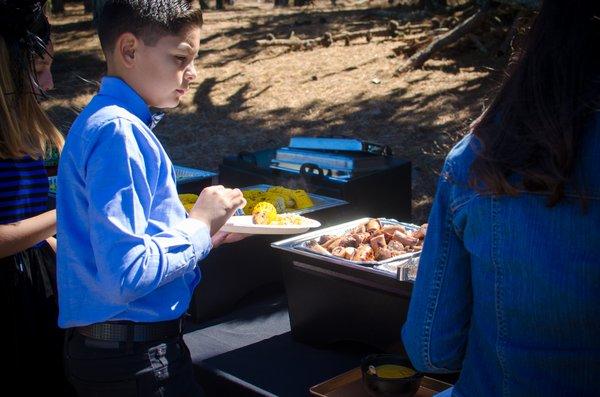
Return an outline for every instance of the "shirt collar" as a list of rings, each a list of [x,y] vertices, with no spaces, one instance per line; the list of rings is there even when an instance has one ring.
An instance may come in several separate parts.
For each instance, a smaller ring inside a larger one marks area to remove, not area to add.
[[[117,77],[109,76],[104,76],[102,80],[99,92],[100,95],[104,95],[112,97],[118,100],[122,103],[123,107],[143,121],[150,129],[154,128],[162,118],[163,113],[151,114],[149,107],[139,94],[123,80]]]

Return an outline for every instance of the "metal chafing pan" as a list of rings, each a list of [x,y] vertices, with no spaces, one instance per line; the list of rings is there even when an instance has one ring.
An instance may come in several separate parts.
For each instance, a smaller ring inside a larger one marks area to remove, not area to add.
[[[293,211],[288,211],[285,213],[291,213],[300,215],[314,212],[325,209],[347,204],[346,201],[334,198],[319,195],[307,192],[314,205],[310,207],[304,209]],[[265,192],[273,185],[263,184],[241,188],[242,191],[251,190],[259,190]]]
[[[272,244],[273,248],[322,260],[341,265],[357,268],[361,268],[368,271],[385,274],[389,276],[395,272],[393,269],[398,269],[398,274],[394,275],[400,279],[407,279],[406,271],[400,271],[401,265],[409,265],[415,262],[416,258],[420,255],[420,251],[405,254],[384,260],[380,261],[354,261],[330,255],[321,254],[314,251],[307,247],[307,243],[317,239],[324,235],[341,235],[361,224],[365,223],[372,218],[363,218],[359,219],[290,238]],[[403,226],[408,230],[417,230],[419,226],[412,224],[398,221],[393,219],[381,218],[377,218],[383,226],[392,225],[399,225]],[[392,266],[397,264],[400,266]]]

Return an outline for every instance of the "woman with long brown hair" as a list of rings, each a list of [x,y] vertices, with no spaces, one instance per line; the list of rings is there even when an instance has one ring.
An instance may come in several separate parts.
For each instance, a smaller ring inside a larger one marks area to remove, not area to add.
[[[596,0],[544,0],[520,53],[510,66],[506,79],[494,101],[472,127],[472,131],[447,155],[429,221],[429,228],[403,334],[404,345],[415,367],[428,372],[461,372],[455,388],[443,394],[457,396],[594,396],[600,389],[600,58],[600,2]]]
[[[3,384],[13,383],[16,388],[5,386],[5,390],[19,390],[20,394],[28,395],[42,389],[64,395],[68,392],[62,361],[63,334],[57,325],[57,310],[55,253],[56,213],[47,208],[48,180],[43,161],[44,156],[51,148],[62,149],[63,137],[39,106],[38,97],[53,86],[50,68],[52,60],[52,49],[50,39],[50,26],[43,12],[43,1],[21,0],[0,0],[0,300],[3,322],[5,355],[6,362],[3,371]],[[43,384],[38,383],[37,378],[45,380]]]

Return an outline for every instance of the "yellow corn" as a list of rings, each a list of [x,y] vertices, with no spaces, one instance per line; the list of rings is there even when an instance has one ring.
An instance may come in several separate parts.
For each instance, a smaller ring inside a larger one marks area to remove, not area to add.
[[[267,202],[272,204],[279,213],[300,209],[308,208],[314,205],[312,201],[306,192],[302,190],[294,190],[286,188],[282,186],[274,186],[265,191],[257,190],[255,189],[243,191],[244,198],[247,200],[247,204],[244,208],[244,213],[247,215],[251,215],[254,208],[259,202]]]
[[[292,194],[292,196],[296,204],[296,208],[299,209],[303,209],[311,207],[314,205],[312,201],[308,195],[304,190],[294,190]]]
[[[265,202],[259,202],[253,209],[252,214],[254,223],[261,224],[269,224],[274,221],[277,217],[277,212],[275,207],[271,203]]]

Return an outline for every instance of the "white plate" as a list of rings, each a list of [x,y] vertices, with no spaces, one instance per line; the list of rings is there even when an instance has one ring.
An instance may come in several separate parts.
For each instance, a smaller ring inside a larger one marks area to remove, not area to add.
[[[320,222],[308,218],[304,218],[305,221],[300,225],[266,225],[254,224],[250,215],[245,215],[243,216],[232,216],[229,220],[221,229],[221,231],[229,233],[260,234],[269,235],[274,235],[297,234],[306,232],[311,228],[321,227]]]

